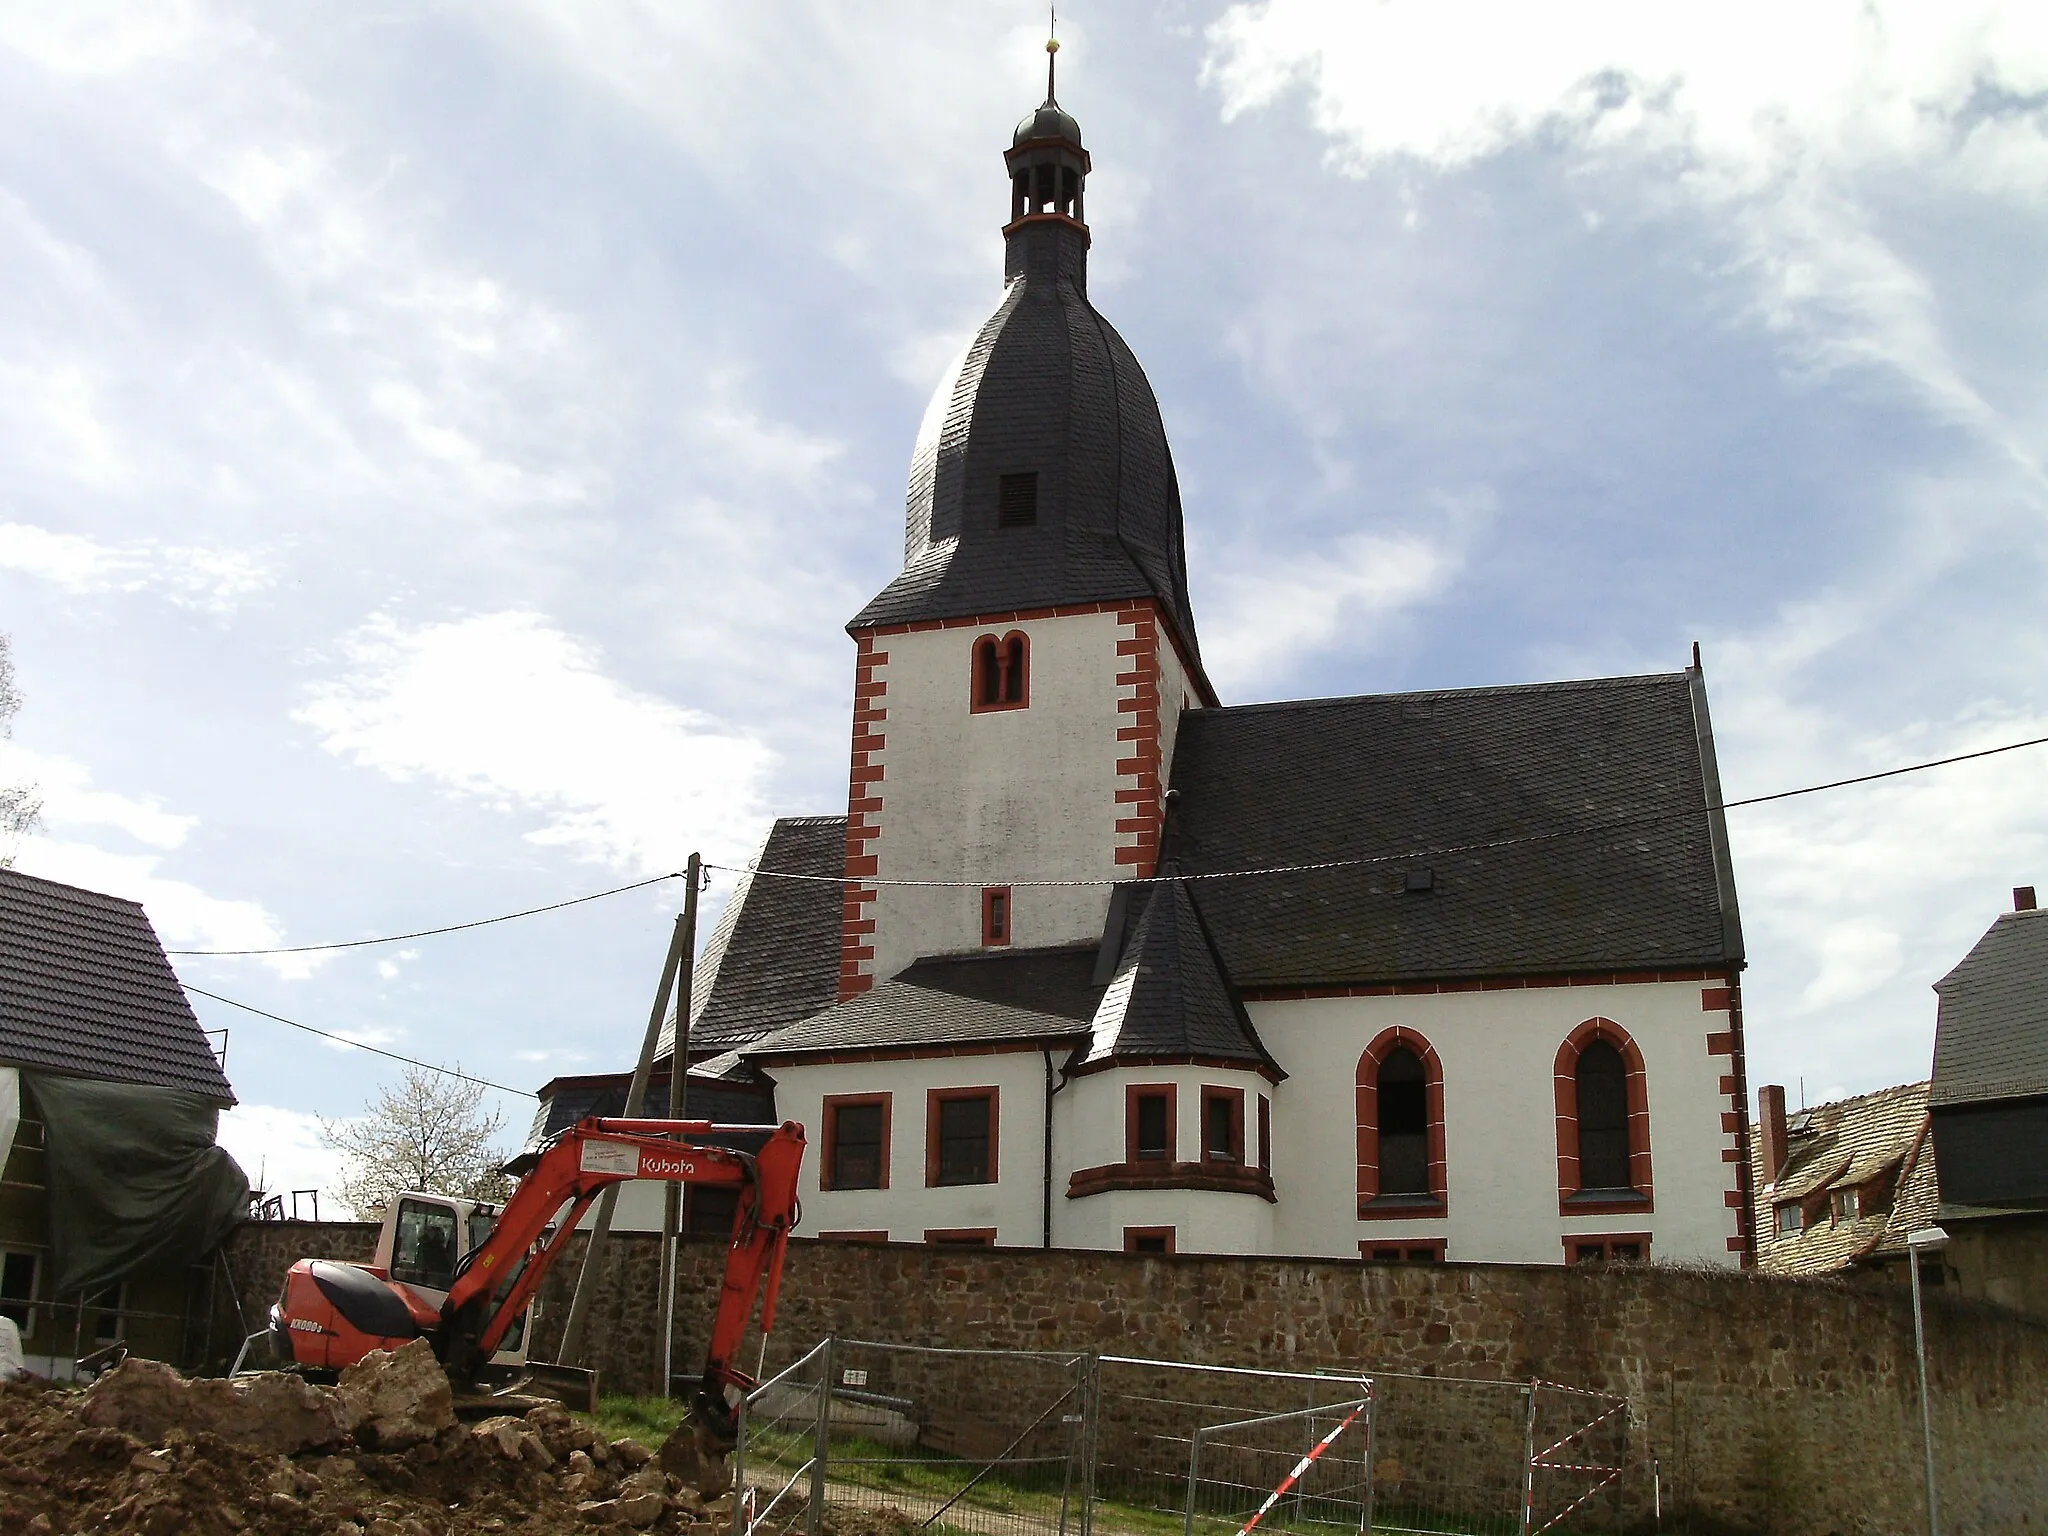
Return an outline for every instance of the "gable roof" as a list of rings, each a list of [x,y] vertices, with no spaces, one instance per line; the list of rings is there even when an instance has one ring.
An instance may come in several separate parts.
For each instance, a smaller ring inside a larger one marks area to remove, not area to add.
[[[907,1051],[1018,1042],[1074,1040],[1085,1034],[1104,990],[1093,981],[1095,949],[1091,947],[1007,950],[923,959],[867,991],[761,1039],[741,1052],[747,1059],[767,1064],[809,1056],[871,1051]]]
[[[727,1051],[829,1006],[837,996],[843,889],[836,879],[845,871],[846,817],[780,817],[772,827],[755,861],[759,867],[817,879],[740,878],[693,973],[690,1053],[692,1059]],[[658,1061],[674,1054],[674,1016],[664,1024],[657,1048]]]
[[[1740,965],[1742,944],[1719,796],[1701,676],[1688,673],[1193,710],[1182,716],[1175,753],[1168,847],[1188,875],[1336,863],[1337,867],[1192,882],[1193,900],[1236,987],[1275,988],[1399,980]],[[1427,876],[1427,891],[1408,891],[1409,874]]]
[[[1084,1065],[1134,1058],[1198,1057],[1278,1071],[1226,979],[1183,882],[1174,880],[1142,888],[1143,908],[1091,1023],[1092,1036],[1082,1058]]]
[[[2048,1094],[2048,909],[2002,913],[1961,962],[1935,985],[1938,1001],[1931,1102],[1935,1108]]]
[[[1906,1235],[1935,1221],[1939,1199],[1935,1162],[1927,1135],[1928,1084],[1920,1081],[1818,1106],[1790,1118],[1785,1163],[1775,1184],[1766,1185],[1762,1172],[1762,1126],[1751,1127],[1750,1150],[1758,1266],[1769,1274],[1825,1274],[1871,1258],[1904,1253]],[[1839,1223],[1828,1216],[1783,1237],[1776,1232],[1776,1207],[1797,1200],[1811,1208],[1837,1189],[1853,1188],[1894,1170],[1891,1209]]]
[[[129,901],[0,868],[0,1063],[72,1076],[190,1090],[226,1105],[236,1100],[142,907]]]

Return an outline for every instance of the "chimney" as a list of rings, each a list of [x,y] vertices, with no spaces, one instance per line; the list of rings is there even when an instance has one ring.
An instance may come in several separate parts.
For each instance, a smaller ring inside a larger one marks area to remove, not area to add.
[[[2015,887],[2013,893],[2013,910],[2018,911],[2034,911],[2037,905],[2035,888],[2031,886]]]
[[[1781,1085],[1767,1085],[1759,1088],[1758,1097],[1763,1182],[1774,1185],[1785,1167],[1787,1141],[1785,1091]]]

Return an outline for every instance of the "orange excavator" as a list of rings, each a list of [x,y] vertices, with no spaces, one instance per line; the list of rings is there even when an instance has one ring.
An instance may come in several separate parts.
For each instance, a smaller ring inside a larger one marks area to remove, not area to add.
[[[738,1198],[708,1356],[691,1404],[706,1449],[723,1455],[736,1439],[735,1407],[727,1392],[753,1386],[736,1359],[757,1297],[764,1336],[772,1329],[788,1236],[798,1217],[797,1190],[805,1133],[794,1121],[776,1127],[720,1125],[705,1121],[592,1117],[563,1130],[544,1148],[486,1232],[437,1276],[424,1267],[414,1242],[408,1265],[393,1260],[392,1233],[408,1218],[429,1238],[438,1237],[429,1212],[405,1210],[412,1196],[394,1203],[376,1265],[303,1258],[293,1265],[270,1315],[271,1340],[279,1359],[307,1370],[339,1371],[377,1349],[395,1349],[415,1338],[427,1338],[459,1391],[475,1388],[480,1373],[524,1323],[530,1302],[590,1205],[608,1187],[636,1179],[736,1189]],[[766,1139],[751,1153],[690,1138],[758,1138]],[[448,1233],[464,1237],[451,1213],[446,1218]]]

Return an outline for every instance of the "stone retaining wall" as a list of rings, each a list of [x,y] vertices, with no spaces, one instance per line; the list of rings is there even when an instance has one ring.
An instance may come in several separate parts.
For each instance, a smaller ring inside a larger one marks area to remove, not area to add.
[[[1660,1267],[1606,1269],[1478,1265],[1400,1266],[1326,1260],[1139,1257],[1097,1252],[980,1251],[799,1241],[791,1249],[769,1369],[828,1334],[906,1343],[1149,1354],[1204,1363],[1306,1369],[1337,1367],[1519,1381],[1538,1378],[1617,1393],[1630,1401],[1628,1505],[1646,1515],[1653,1462],[1662,1480],[1667,1529],[1797,1536],[1910,1531],[1924,1525],[1910,1307],[1905,1289]],[[1935,1295],[1927,1330],[1946,1530],[1959,1533],[2048,1530],[2048,1325]],[[659,1324],[654,1238],[624,1233],[610,1243],[588,1333],[607,1390],[646,1391],[655,1385]],[[366,1254],[374,1229],[308,1223],[245,1228],[230,1245],[235,1275],[268,1308],[299,1233],[333,1258]],[[724,1258],[720,1244],[687,1242],[680,1262],[677,1361],[686,1370],[701,1360]],[[580,1261],[580,1237],[545,1286],[537,1341],[544,1356],[556,1341]]]

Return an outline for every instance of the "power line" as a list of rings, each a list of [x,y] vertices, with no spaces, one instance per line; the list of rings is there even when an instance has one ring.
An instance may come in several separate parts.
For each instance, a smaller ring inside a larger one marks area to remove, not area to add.
[[[468,930],[542,914],[601,899],[682,877],[678,871],[563,901],[488,918],[407,933],[364,939],[276,948],[221,950],[171,949],[165,952],[170,955],[192,957],[254,957],[334,951],[387,944]]]
[[[2048,743],[2048,737],[2040,737],[1871,773],[1725,803],[1720,809],[1730,809],[1790,798],[1883,779],[1966,761],[1988,757]]]
[[[1616,832],[1818,793],[2048,744],[2048,735],[1875,772],[1658,816],[1628,819],[1474,843],[1283,866],[1135,879],[1012,879],[1001,883],[1029,888],[1061,887],[1074,888],[1153,883],[1170,879],[1207,880],[1290,874],[1491,850],[1566,837]],[[678,871],[564,901],[477,920],[418,931],[359,940],[265,949],[207,950],[172,949],[165,953],[183,957],[256,957],[335,951],[407,941],[499,924],[613,896],[684,876]],[[788,880],[846,885],[939,888],[984,888],[989,880],[911,880],[861,876],[817,875],[705,861],[703,869]]]
[[[2048,737],[2040,737],[1866,774],[1655,816],[1632,818],[1476,842],[1289,865],[1136,878],[968,880],[900,879],[870,876],[820,875],[705,862],[704,867],[729,873],[815,883],[883,887],[983,889],[996,882],[1015,888],[1079,888],[1235,879],[1306,873],[1495,850],[1576,836],[1616,833],[1822,792],[2047,744]]]
[[[271,1020],[339,1044],[385,1057],[409,1065],[502,1092],[532,1099],[539,1097],[530,1091],[504,1085],[453,1069],[420,1060],[311,1026],[186,983],[184,990]]]

